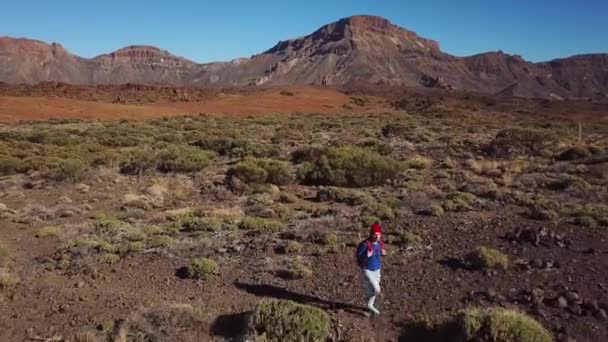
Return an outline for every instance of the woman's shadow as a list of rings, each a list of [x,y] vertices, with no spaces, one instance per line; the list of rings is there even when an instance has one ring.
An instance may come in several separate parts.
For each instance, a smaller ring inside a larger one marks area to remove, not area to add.
[[[365,316],[366,311],[364,307],[350,304],[326,300],[317,297],[293,292],[278,286],[263,284],[250,284],[235,282],[234,284],[237,288],[259,297],[269,297],[278,299],[289,300],[303,304],[312,305],[327,310],[343,310],[352,314],[360,316]]]

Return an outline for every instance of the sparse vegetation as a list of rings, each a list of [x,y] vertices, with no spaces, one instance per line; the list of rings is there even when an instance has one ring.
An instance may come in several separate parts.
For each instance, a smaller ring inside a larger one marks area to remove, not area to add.
[[[291,261],[287,266],[286,270],[289,277],[289,278],[294,279],[304,279],[312,277],[313,273],[311,269],[309,267],[298,261]]]
[[[35,235],[37,238],[58,237],[60,234],[60,229],[57,227],[51,226],[46,227],[42,228],[35,233]]]
[[[471,308],[463,311],[455,320],[461,335],[464,340],[470,341],[482,339],[487,339],[498,342],[550,342],[553,340],[551,334],[539,323],[532,318],[520,312],[499,308],[487,308],[483,309]]]
[[[251,324],[252,330],[252,334],[256,340],[264,340],[270,342],[288,342],[311,341],[325,341],[329,333],[331,322],[329,315],[320,309],[310,306],[300,304],[290,301],[271,299],[264,299],[257,305],[253,315]]]
[[[261,218],[257,217],[247,217],[241,222],[240,227],[241,229],[253,231],[263,233],[273,233],[280,232],[286,229],[286,225],[280,221],[272,219]]]
[[[263,159],[247,158],[240,162],[230,169],[228,173],[229,177],[237,177],[247,183],[252,184],[270,183],[277,185],[285,185],[291,183],[294,179],[294,172],[288,163],[276,160],[268,159]]]
[[[20,282],[20,280],[18,276],[10,272],[6,269],[0,268],[0,301],[3,297],[6,298],[11,298],[14,293],[15,289]]]
[[[509,260],[508,256],[501,252],[495,249],[489,248],[484,246],[480,246],[476,248],[466,256],[466,260],[470,267],[477,269],[507,269],[509,265]]]
[[[375,152],[366,149],[349,146],[333,149],[328,149],[326,153],[320,156],[316,159],[309,159],[304,162],[299,170],[300,178],[304,184],[324,185],[328,185],[352,187],[358,187],[380,185],[389,180],[393,179],[405,168],[403,163],[383,156]]]
[[[218,264],[213,260],[206,258],[194,258],[191,262],[187,269],[186,273],[189,278],[206,280],[218,275],[220,272],[220,268]]]
[[[289,241],[288,241],[285,247],[285,252],[289,254],[299,254],[303,252],[304,246],[300,243],[296,241],[291,240]]]
[[[418,210],[417,213],[421,215],[432,216],[438,217],[444,215],[445,211],[444,210],[441,206],[437,205],[432,205],[428,207]]]

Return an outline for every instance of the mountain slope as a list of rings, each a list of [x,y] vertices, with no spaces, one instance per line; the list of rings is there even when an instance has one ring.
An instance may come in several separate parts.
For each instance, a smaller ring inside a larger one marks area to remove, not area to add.
[[[531,63],[518,56],[495,51],[466,57],[458,57],[442,52],[437,42],[423,38],[382,18],[374,16],[352,16],[324,26],[307,36],[280,42],[270,49],[260,54],[227,62],[199,64],[150,46],[132,46],[90,59],[86,59],[72,55],[56,43],[49,45],[42,42],[24,39],[0,38],[0,81],[10,83],[33,83],[56,81],[77,84],[161,83],[179,85],[213,86],[274,85],[297,84],[342,85],[360,81],[364,82],[421,87],[433,87],[491,93],[507,96],[558,98],[577,97],[608,98],[608,54],[581,55],[540,63]]]

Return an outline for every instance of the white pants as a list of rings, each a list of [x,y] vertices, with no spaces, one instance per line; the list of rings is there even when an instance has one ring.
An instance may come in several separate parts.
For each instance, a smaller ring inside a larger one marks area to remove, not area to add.
[[[365,298],[368,306],[373,306],[377,295],[379,295],[381,291],[380,286],[380,280],[381,276],[380,269],[374,271],[366,270],[362,270],[364,290],[365,294]]]

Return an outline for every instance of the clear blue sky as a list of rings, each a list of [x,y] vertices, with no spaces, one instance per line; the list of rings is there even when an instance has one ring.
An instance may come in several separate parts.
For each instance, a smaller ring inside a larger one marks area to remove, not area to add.
[[[157,46],[198,62],[206,62],[246,57],[270,48],[278,41],[296,37],[310,33],[322,25],[355,14],[370,14],[382,16],[400,26],[415,31],[422,36],[439,41],[444,52],[461,56],[500,49],[508,53],[519,54],[528,60],[539,61],[581,53],[608,52],[608,0],[416,0],[313,0],[303,1],[285,0],[279,1],[261,0],[239,1],[228,0],[204,1],[168,0],[164,1],[120,0],[89,1],[85,0],[4,0],[0,10],[0,36],[25,37],[60,43],[70,51],[81,56],[90,57],[132,44],[147,44]]]

